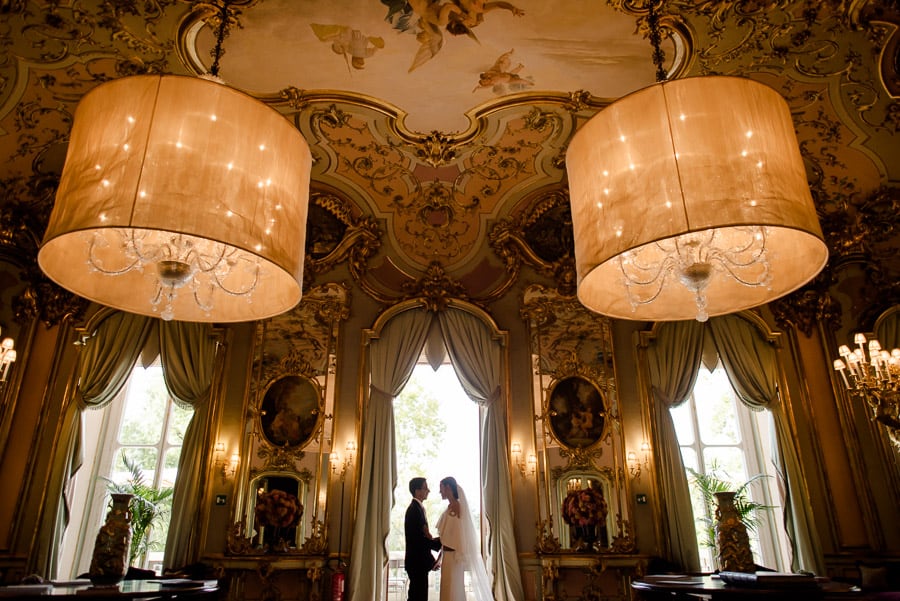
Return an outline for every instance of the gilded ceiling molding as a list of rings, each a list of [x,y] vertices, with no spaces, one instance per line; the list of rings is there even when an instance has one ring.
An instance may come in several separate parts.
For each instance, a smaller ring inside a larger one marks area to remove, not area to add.
[[[24,287],[23,291],[13,299],[13,311],[16,319],[23,322],[37,318],[48,327],[59,325],[66,317],[79,318],[89,305],[88,301],[61,288],[46,277],[37,264],[37,254],[50,212],[58,180],[55,176],[32,175],[28,178],[14,178],[0,182],[0,259],[18,267],[20,280]]]
[[[489,245],[503,260],[511,280],[516,280],[523,264],[528,265],[546,277],[553,279],[556,283],[558,292],[564,296],[574,296],[576,289],[576,278],[574,256],[574,244],[568,193],[564,190],[553,190],[542,194],[526,205],[511,218],[498,220],[492,227],[489,234]]]
[[[301,131],[310,133],[318,141],[314,174],[318,180],[329,181],[336,188],[368,197],[376,206],[375,212],[389,215],[390,234],[415,272],[438,260],[447,267],[466,260],[479,251],[482,217],[494,215],[514,191],[539,178],[557,174],[555,160],[575,126],[575,118],[558,107],[524,107],[506,114],[495,131],[488,132],[469,143],[435,132],[426,137],[423,145],[411,148],[406,141],[384,133],[377,115],[342,104],[309,104],[304,111],[294,117]],[[443,168],[442,172],[420,171],[421,166]]]
[[[466,301],[470,300],[464,287],[448,275],[440,264],[435,262],[431,264],[420,279],[413,283],[403,284],[403,300],[414,299],[420,299],[425,308],[430,311],[436,312],[445,310],[454,299]]]
[[[691,73],[746,76],[765,71],[800,82],[829,81],[831,103],[853,113],[860,127],[881,129],[882,142],[889,142],[888,137],[900,130],[900,115],[888,89],[897,87],[897,83],[884,81],[881,74],[892,69],[882,67],[880,61],[897,62],[896,54],[886,56],[883,50],[889,45],[896,48],[897,26],[900,21],[897,11],[861,10],[860,2],[811,2],[799,3],[782,0],[763,2],[688,0],[669,0],[662,5],[666,15],[690,15],[691,28],[698,36],[692,41],[698,51],[691,53]],[[630,0],[615,0],[629,13],[635,3]],[[864,55],[851,49],[870,46],[872,51]],[[856,27],[845,27],[852,22]]]
[[[423,138],[417,146],[415,152],[417,157],[433,167],[438,167],[453,161],[458,157],[456,147],[460,144],[455,139],[438,131],[433,131]]]
[[[829,211],[820,219],[831,254],[827,268],[832,272],[831,279],[836,280],[841,269],[850,264],[861,264],[869,282],[877,292],[859,317],[859,322],[872,324],[878,315],[900,302],[900,265],[898,258],[900,247],[900,186],[884,185],[865,196],[849,195],[833,199],[829,205]]]
[[[313,190],[310,196],[310,217],[307,222],[307,250],[304,269],[304,288],[312,287],[316,275],[328,272],[337,265],[345,261],[354,280],[359,281],[364,278],[368,268],[368,263],[380,246],[383,233],[376,220],[369,216],[363,216],[357,211],[351,210],[350,203],[337,194]]]
[[[819,216],[830,254],[828,264],[813,281],[794,293],[769,303],[777,324],[783,329],[795,327],[809,337],[819,322],[831,329],[841,328],[841,307],[829,290],[839,281],[841,271],[852,263],[861,266],[869,282],[878,292],[859,317],[859,323],[874,323],[875,317],[890,307],[900,303],[900,265],[898,261],[898,226],[900,222],[900,186],[883,186],[866,195],[859,194],[848,182],[841,187],[845,192],[828,195],[821,184],[814,185],[813,190],[819,209]]]

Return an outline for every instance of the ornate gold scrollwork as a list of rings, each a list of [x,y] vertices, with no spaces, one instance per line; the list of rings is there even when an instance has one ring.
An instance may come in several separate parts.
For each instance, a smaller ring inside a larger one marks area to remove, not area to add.
[[[404,286],[404,298],[423,298],[426,309],[437,312],[445,310],[452,299],[466,300],[467,296],[464,287],[447,275],[440,264],[432,263],[428,268],[422,278],[414,283]]]
[[[457,159],[456,147],[461,143],[459,141],[438,131],[433,131],[423,138],[417,146],[415,152],[417,157],[421,159],[433,167],[438,167]]]
[[[527,264],[542,274],[555,280],[559,294],[566,296],[574,296],[576,282],[573,239],[568,194],[563,190],[553,190],[538,197],[512,218],[496,221],[489,234],[489,245],[504,261],[512,279],[516,278],[523,264]]]
[[[46,227],[58,178],[41,175],[33,175],[28,178],[12,178],[0,182],[0,190],[4,191],[0,197],[0,258],[19,268],[21,292],[12,298],[12,306],[16,319],[25,322],[31,319],[38,319],[48,327],[58,325],[65,317],[81,318],[89,305],[87,300],[58,286],[43,274],[37,263],[37,254],[40,244],[41,234]],[[22,201],[26,198],[39,200]]]
[[[247,555],[254,552],[254,547],[252,538],[247,536],[245,530],[246,528],[243,520],[232,524],[227,533],[226,540],[226,553],[230,555]]]
[[[349,270],[356,281],[363,278],[368,268],[368,262],[380,246],[383,233],[374,218],[360,216],[354,211],[351,203],[337,194],[315,191],[310,195],[311,217],[308,224],[307,252],[304,269],[304,288],[310,288],[314,282],[314,276],[331,270],[343,261],[347,261]]]
[[[617,512],[616,517],[616,521],[618,533],[612,537],[609,549],[609,553],[618,553],[622,554],[635,552],[636,548],[636,543],[634,537],[634,530],[631,522],[627,520],[623,520],[621,514]]]
[[[306,554],[315,555],[323,553],[327,550],[328,546],[327,530],[325,524],[320,520],[316,520],[311,523],[311,532],[301,547],[301,552]]]
[[[540,520],[536,523],[536,538],[535,551],[538,553],[560,553],[561,547],[559,540],[552,532],[552,521],[548,519]]]

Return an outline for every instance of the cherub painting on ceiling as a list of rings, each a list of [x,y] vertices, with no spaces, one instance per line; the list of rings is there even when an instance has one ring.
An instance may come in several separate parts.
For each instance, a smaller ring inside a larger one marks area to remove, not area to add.
[[[313,23],[309,25],[319,40],[325,42],[331,42],[333,51],[343,56],[350,71],[350,67],[359,70],[364,69],[366,59],[372,57],[377,50],[384,48],[384,41],[381,37],[367,36],[359,30],[344,25],[322,24]]]
[[[510,2],[502,1],[468,0],[380,0],[389,9],[385,19],[396,29],[403,32],[414,33],[419,44],[419,48],[409,68],[409,73],[435,57],[444,45],[443,31],[453,35],[465,35],[477,41],[473,29],[484,21],[486,13],[495,10],[506,10],[516,16],[521,16],[525,13]]]
[[[473,90],[473,94],[480,89],[490,88],[495,95],[502,95],[521,91],[534,85],[533,77],[519,75],[525,65],[518,63],[514,68],[512,64],[512,55],[515,49],[511,49],[498,57],[490,69],[479,74],[479,82]]]

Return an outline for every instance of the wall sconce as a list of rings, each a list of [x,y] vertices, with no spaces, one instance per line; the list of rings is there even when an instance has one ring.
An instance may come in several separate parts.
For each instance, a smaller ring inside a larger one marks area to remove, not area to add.
[[[522,460],[522,448],[520,444],[516,442],[511,444],[511,449],[514,464],[517,468],[523,477],[527,477],[529,473],[532,474],[536,473],[537,458],[534,453],[529,453],[525,461]]]
[[[14,347],[14,340],[8,336],[0,342],[0,382],[5,382],[12,363],[16,361],[17,353]]]
[[[215,444],[215,459],[214,464],[221,477],[223,485],[229,476],[234,476],[240,461],[240,455],[234,452],[228,460],[224,459],[225,445],[221,441]]]
[[[649,462],[650,446],[648,442],[645,441],[641,443],[640,448],[642,459],[638,459],[637,453],[633,451],[627,452],[626,460],[632,479],[639,480],[643,468],[649,468]]]
[[[353,462],[354,455],[357,449],[357,445],[355,441],[352,440],[347,442],[345,448],[346,454],[342,460],[340,454],[335,452],[331,454],[330,460],[333,474],[338,474],[338,469],[340,478],[343,483],[347,471]]]

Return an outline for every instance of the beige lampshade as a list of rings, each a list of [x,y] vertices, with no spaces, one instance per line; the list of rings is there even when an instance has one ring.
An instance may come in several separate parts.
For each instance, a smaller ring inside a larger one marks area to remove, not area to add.
[[[656,84],[620,99],[594,116],[575,134],[566,154],[575,242],[579,300],[591,310],[616,318],[655,321],[701,319],[761,305],[797,289],[815,276],[827,262],[827,251],[809,190],[789,109],[783,98],[771,88],[748,79],[713,76],[677,80]]]
[[[60,286],[96,302],[135,313],[185,321],[235,322],[262,319],[291,310],[300,300],[308,204],[311,155],[305,140],[284,116],[251,97],[211,80],[192,77],[147,75],[124,78],[101,85],[86,95],[78,105],[57,198],[38,258],[41,269]]]

